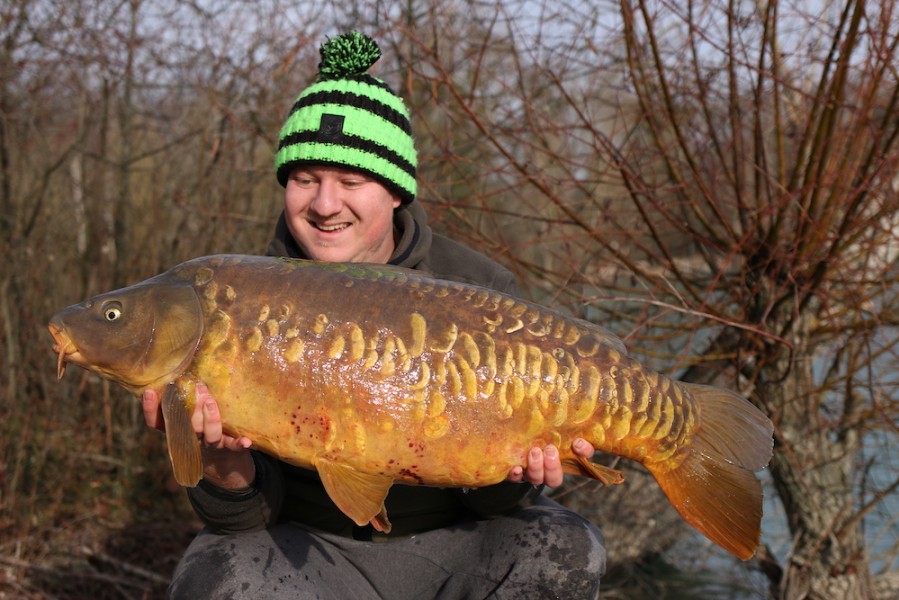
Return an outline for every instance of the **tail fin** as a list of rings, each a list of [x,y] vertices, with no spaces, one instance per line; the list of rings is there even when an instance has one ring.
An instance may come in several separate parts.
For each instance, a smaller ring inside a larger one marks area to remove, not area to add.
[[[707,537],[743,560],[751,558],[759,544],[762,509],[762,491],[760,482],[754,473],[767,465],[773,451],[773,425],[762,412],[742,397],[727,390],[692,384],[681,384],[693,395],[699,406],[700,423],[687,458],[674,469],[666,472],[661,465],[647,465],[669,499],[684,519]]]

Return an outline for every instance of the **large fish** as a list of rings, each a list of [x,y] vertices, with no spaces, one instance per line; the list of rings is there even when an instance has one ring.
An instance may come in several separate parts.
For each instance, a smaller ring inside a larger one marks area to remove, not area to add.
[[[628,356],[622,341],[596,325],[481,287],[436,280],[411,271],[381,265],[325,263],[256,256],[221,255],[194,259],[136,285],[97,296],[58,312],[49,323],[61,378],[67,362],[82,366],[139,394],[148,389],[160,391],[173,469],[180,484],[194,486],[202,476],[201,448],[190,423],[196,382],[205,382],[219,405],[226,433],[251,438],[255,447],[291,464],[316,469],[335,504],[358,524],[390,531],[383,501],[393,483],[477,488],[501,482],[514,465],[525,465],[530,447],[552,443],[559,447],[565,471],[613,484],[622,481],[621,473],[575,456],[569,448],[574,437],[582,436],[599,449],[641,462],[653,475],[683,518],[720,546],[746,560],[758,546],[762,505],[761,484],[753,473],[767,465],[773,446],[771,422],[749,402],[730,391],[678,382],[650,370]]]

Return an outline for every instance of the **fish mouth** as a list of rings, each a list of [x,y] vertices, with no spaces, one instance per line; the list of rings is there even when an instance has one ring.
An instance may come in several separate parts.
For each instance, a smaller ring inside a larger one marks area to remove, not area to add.
[[[77,364],[80,356],[77,348],[68,335],[61,327],[51,322],[48,326],[50,333],[54,339],[53,350],[58,354],[57,367],[57,376],[59,380],[63,378],[66,368],[66,362],[73,362]]]

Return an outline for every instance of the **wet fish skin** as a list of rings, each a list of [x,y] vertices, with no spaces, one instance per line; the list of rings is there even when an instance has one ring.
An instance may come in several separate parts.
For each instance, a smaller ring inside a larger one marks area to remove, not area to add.
[[[198,443],[189,421],[195,383],[204,381],[218,402],[227,433],[250,438],[258,448],[292,464],[317,469],[331,497],[355,522],[390,530],[382,500],[393,483],[475,487],[501,482],[514,465],[524,465],[532,445],[557,444],[566,471],[615,484],[621,474],[573,455],[569,447],[575,437],[585,437],[599,449],[639,461],[650,470],[684,518],[716,542],[745,560],[758,545],[762,487],[753,473],[766,465],[772,449],[772,423],[746,400],[728,391],[672,381],[631,359],[619,339],[597,326],[482,287],[433,280],[418,273],[381,265],[317,263],[276,258],[222,255],[188,261],[154,278],[65,309],[50,319],[61,373],[67,361],[88,368],[138,394],[150,388],[161,391],[173,466],[180,482],[193,486],[202,474]]]

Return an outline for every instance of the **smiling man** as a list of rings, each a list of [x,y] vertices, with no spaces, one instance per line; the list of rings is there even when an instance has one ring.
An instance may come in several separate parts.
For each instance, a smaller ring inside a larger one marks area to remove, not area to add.
[[[286,464],[252,450],[252,440],[225,436],[216,403],[203,386],[199,386],[194,428],[204,441],[204,478],[187,495],[206,528],[193,542],[176,569],[170,589],[171,598],[297,598],[351,599],[596,598],[606,562],[602,536],[594,525],[539,493],[543,484],[558,486],[564,477],[556,447],[532,448],[526,468],[515,467],[505,483],[473,490],[394,485],[384,503],[394,526],[389,536],[354,524],[331,502],[317,473]],[[268,254],[326,261],[388,263],[422,271],[437,278],[476,284],[515,294],[514,276],[494,261],[430,230],[422,203],[415,201],[417,159],[406,107],[387,85],[365,72],[381,56],[376,44],[362,34],[350,33],[324,44],[318,80],[298,97],[282,129],[276,161],[277,179],[285,189],[285,203]],[[157,395],[145,394],[144,413],[149,426],[163,428]],[[591,457],[594,447],[580,439],[572,447],[579,456]]]
[[[401,204],[400,199],[372,177],[356,172],[333,168],[310,165],[293,169],[285,185],[285,220],[292,237],[300,247],[308,249],[308,254],[316,260],[336,262],[362,262],[385,263],[391,258],[394,248],[393,213]]]

